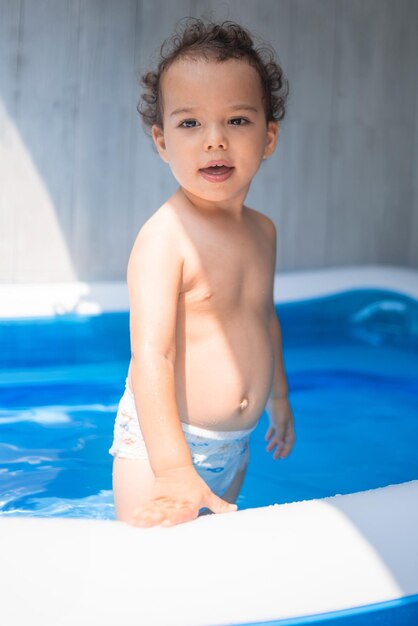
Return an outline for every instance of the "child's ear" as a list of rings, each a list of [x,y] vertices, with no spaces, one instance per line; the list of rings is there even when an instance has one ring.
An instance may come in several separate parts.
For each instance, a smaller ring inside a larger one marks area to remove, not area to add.
[[[168,160],[164,135],[163,129],[158,126],[159,125],[154,124],[151,130],[152,138],[154,142],[159,154],[163,161],[168,162]]]
[[[274,152],[277,143],[279,131],[279,123],[276,121],[269,121],[267,125],[267,132],[265,148],[263,158],[266,159]]]

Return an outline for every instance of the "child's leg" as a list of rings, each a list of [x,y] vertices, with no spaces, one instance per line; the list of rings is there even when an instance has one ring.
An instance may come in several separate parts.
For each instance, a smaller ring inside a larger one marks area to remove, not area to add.
[[[146,458],[130,459],[118,457],[114,457],[112,478],[116,520],[127,522],[131,518],[134,510],[150,499],[152,490],[154,483],[154,475],[148,459]]]

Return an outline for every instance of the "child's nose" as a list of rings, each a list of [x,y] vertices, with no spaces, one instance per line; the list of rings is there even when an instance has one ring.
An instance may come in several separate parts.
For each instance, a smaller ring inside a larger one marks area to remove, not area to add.
[[[214,125],[209,128],[205,138],[205,150],[227,149],[227,142],[224,130],[220,125]]]

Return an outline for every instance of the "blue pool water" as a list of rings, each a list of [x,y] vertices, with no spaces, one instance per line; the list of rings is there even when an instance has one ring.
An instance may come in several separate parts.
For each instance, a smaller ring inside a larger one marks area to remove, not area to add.
[[[266,450],[264,436],[268,426],[268,417],[265,411],[251,439],[251,457],[248,471],[238,502],[239,509],[348,493],[418,479],[418,456],[416,452],[418,437],[418,301],[391,291],[362,289],[344,292],[326,297],[279,305],[277,309],[282,328],[285,361],[296,428],[297,441],[289,458],[276,461]],[[112,457],[107,453],[112,441],[114,418],[123,389],[130,355],[128,312],[90,316],[66,314],[55,318],[0,320],[0,515],[79,517],[114,519],[111,479]]]

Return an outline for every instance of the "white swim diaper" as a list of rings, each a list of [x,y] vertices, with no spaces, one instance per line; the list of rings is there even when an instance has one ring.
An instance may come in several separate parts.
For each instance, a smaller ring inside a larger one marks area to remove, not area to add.
[[[250,448],[249,441],[251,432],[255,429],[257,424],[249,429],[229,431],[210,430],[181,422],[182,428],[192,456],[192,460],[196,470],[214,493],[220,497],[225,493],[239,470],[248,462]],[[141,432],[133,395],[126,377],[124,393],[119,403],[114,426],[114,436],[113,443],[109,451],[111,455],[129,459],[142,458],[148,458],[146,446]]]

